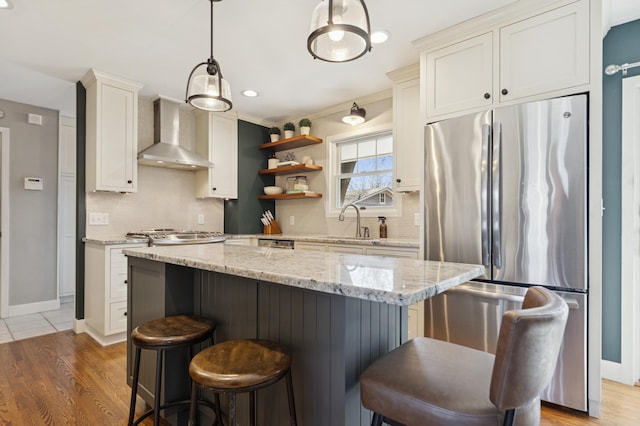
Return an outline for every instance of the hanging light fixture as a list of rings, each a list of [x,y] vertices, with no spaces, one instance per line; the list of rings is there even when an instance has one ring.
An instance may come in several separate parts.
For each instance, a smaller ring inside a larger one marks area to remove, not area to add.
[[[365,122],[366,110],[360,107],[354,102],[349,114],[343,117],[342,120],[345,124],[349,124],[353,126],[360,124]]]
[[[371,36],[369,17],[366,5],[363,0],[321,0],[314,10],[311,22],[311,32],[307,41],[308,50],[313,57],[319,59],[330,62],[346,62],[359,58],[371,49]]]
[[[210,55],[209,59],[205,62],[200,63],[193,68],[189,76],[186,92],[186,102],[199,109],[210,111],[224,112],[232,109],[231,92],[229,84],[223,77],[219,63],[213,58],[213,3],[222,0],[209,0],[211,5],[211,42]],[[197,69],[206,64],[206,74],[194,75]]]

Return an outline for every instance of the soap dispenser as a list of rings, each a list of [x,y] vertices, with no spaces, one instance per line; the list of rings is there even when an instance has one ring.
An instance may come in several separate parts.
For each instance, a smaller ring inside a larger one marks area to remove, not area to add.
[[[382,238],[387,238],[387,226],[385,222],[386,221],[386,217],[382,216],[379,216],[378,219],[381,222],[379,226],[379,237]]]

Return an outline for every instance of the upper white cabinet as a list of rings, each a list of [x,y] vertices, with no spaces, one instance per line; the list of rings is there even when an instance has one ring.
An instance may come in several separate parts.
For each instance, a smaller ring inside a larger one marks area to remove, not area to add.
[[[453,113],[494,106],[499,103],[516,101],[525,98],[555,92],[589,83],[589,1],[584,0],[515,20],[507,24],[488,27],[486,32],[440,48],[423,52],[422,61],[425,86],[427,120]]]
[[[427,116],[433,116],[485,106],[490,106],[492,102],[493,88],[493,33],[489,32],[426,54],[427,110]]]
[[[387,74],[394,81],[393,94],[393,127],[395,175],[394,191],[407,192],[420,190],[420,180],[422,160],[423,129],[426,123],[422,123],[420,117],[420,92],[419,69],[416,65]]]
[[[196,149],[197,153],[211,161],[215,166],[206,170],[196,172],[196,196],[200,198],[212,197],[217,198],[227,198],[236,199],[238,191],[237,181],[238,177],[238,125],[236,116],[228,113],[223,114],[196,112]]]
[[[587,84],[589,80],[589,7],[588,1],[580,1],[516,23],[500,29],[500,101],[507,101],[578,85]]]
[[[138,110],[138,92],[142,86],[138,83],[95,70],[90,70],[82,80],[86,92],[86,190],[92,191],[137,192],[137,132]]]

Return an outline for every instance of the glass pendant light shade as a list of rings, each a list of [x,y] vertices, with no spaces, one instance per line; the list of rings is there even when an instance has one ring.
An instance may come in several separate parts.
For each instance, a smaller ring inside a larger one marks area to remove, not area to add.
[[[211,7],[211,45],[210,56],[208,60],[197,65],[193,68],[188,78],[185,101],[195,107],[202,110],[220,112],[229,111],[232,107],[230,84],[223,78],[220,66],[213,56],[213,3],[222,0],[209,0]],[[206,74],[196,74],[196,72],[201,66],[206,66]]]
[[[363,0],[322,0],[315,8],[312,16],[310,34],[307,41],[307,46],[310,53],[315,58],[330,62],[347,62],[358,58],[371,50],[370,27],[368,12]]]
[[[226,111],[230,110],[232,106],[231,97],[231,91],[229,83],[223,78],[219,78],[218,74],[215,75],[203,74],[191,78],[187,95],[187,101],[193,106],[200,109],[208,111]]]

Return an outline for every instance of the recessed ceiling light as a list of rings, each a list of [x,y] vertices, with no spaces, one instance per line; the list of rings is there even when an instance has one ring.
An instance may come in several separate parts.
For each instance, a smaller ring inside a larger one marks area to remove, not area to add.
[[[391,36],[390,32],[389,32],[385,30],[378,30],[371,33],[371,42],[375,44],[380,44],[386,42]]]
[[[13,7],[10,1],[8,0],[0,0],[0,9],[9,9]]]
[[[248,89],[242,91],[242,95],[246,96],[247,97],[256,97],[258,96],[258,92],[255,91],[250,89]]]

